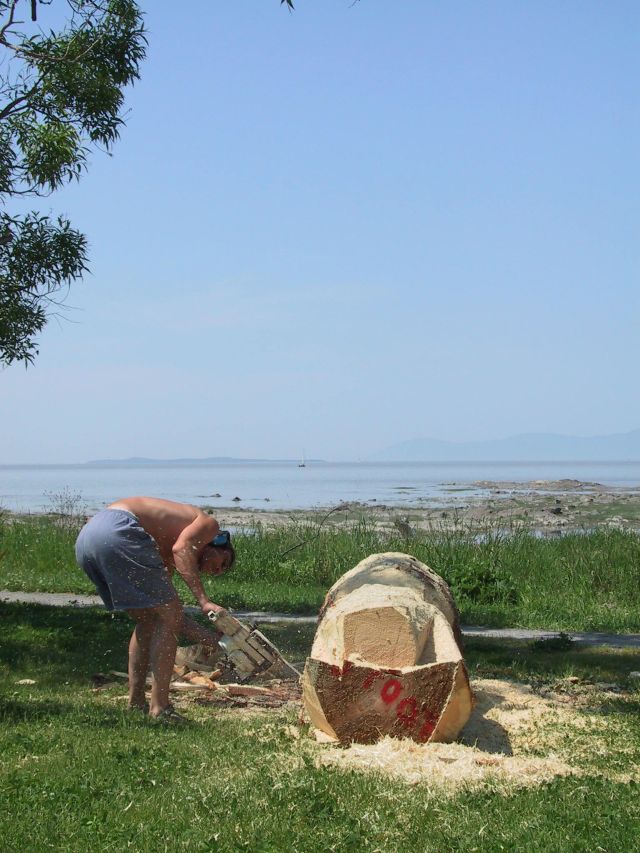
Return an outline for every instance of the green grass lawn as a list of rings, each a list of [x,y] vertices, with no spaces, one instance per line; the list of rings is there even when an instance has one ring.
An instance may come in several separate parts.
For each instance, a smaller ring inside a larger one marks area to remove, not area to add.
[[[112,617],[99,610],[54,609],[29,605],[0,605],[0,835],[3,851],[89,850],[138,851],[301,851],[498,851],[639,851],[640,795],[636,784],[607,779],[606,768],[614,758],[617,772],[635,774],[640,757],[640,697],[601,699],[588,717],[608,722],[607,750],[583,759],[583,775],[504,793],[490,784],[448,797],[433,791],[427,784],[410,785],[378,775],[319,766],[314,757],[320,748],[304,733],[296,740],[288,732],[298,722],[296,709],[251,713],[191,706],[187,711],[195,723],[183,729],[161,727],[124,710],[122,683],[94,693],[89,679],[93,672],[124,668],[130,624],[124,616]],[[566,674],[624,684],[630,669],[640,668],[637,655],[606,649],[533,650],[529,644],[506,644],[475,640],[467,645],[466,656],[472,674],[516,678],[535,684],[551,684]],[[304,658],[312,639],[312,627],[264,626],[264,631],[292,657]],[[34,679],[35,685],[18,685],[21,679]]]
[[[539,538],[522,531],[506,535],[489,530],[483,538],[464,530],[438,534],[421,533],[407,537],[383,535],[364,519],[351,530],[319,528],[312,523],[297,524],[275,531],[259,530],[236,536],[237,566],[228,576],[206,581],[213,599],[226,607],[316,613],[326,592],[335,580],[369,554],[384,551],[401,551],[416,556],[449,582],[464,623],[574,631],[640,632],[640,585],[637,578],[640,561],[640,539],[634,531],[603,530],[554,538]],[[15,590],[84,593],[94,592],[93,587],[74,562],[74,544],[78,529],[72,519],[31,516],[22,521],[0,519],[0,587]],[[193,603],[189,590],[177,583],[186,602]]]

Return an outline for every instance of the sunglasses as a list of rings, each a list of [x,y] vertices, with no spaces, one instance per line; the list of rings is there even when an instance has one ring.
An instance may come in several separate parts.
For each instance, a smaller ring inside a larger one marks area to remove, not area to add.
[[[231,536],[230,532],[226,530],[221,530],[214,538],[209,544],[214,547],[223,547],[229,545],[231,541]]]

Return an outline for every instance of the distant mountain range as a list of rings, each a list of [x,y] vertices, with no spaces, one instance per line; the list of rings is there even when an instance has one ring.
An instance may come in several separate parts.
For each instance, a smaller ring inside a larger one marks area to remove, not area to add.
[[[465,462],[524,461],[538,462],[557,461],[640,461],[640,428],[630,432],[590,437],[580,437],[549,433],[533,433],[517,435],[501,439],[466,442],[458,442],[421,438],[400,442],[369,456],[365,461],[377,462],[430,461],[436,462],[457,461]],[[142,457],[131,457],[123,459],[104,459],[92,460],[83,464],[96,466],[129,465],[160,465],[273,464],[300,464],[298,459],[241,458],[225,456],[200,458],[180,458],[162,459]],[[320,464],[326,461],[319,459],[306,459],[307,464]]]
[[[534,433],[518,435],[502,439],[466,442],[454,442],[431,439],[417,439],[405,441],[386,448],[369,457],[368,461],[536,461],[625,461],[640,460],[640,428],[631,432],[589,437],[579,437],[548,433]]]
[[[151,465],[155,466],[162,465],[181,465],[196,464],[200,465],[215,464],[273,464],[277,463],[284,464],[298,464],[300,460],[286,459],[271,459],[223,457],[189,458],[180,458],[162,459],[142,457],[130,457],[122,459],[105,459],[91,460],[82,464],[91,466],[130,465]],[[317,463],[323,460],[309,459],[308,463]]]

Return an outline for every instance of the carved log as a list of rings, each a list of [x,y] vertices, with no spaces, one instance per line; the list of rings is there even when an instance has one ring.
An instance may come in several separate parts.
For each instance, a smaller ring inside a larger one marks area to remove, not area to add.
[[[302,677],[304,706],[311,722],[325,737],[342,742],[372,743],[385,735],[412,738],[420,742],[454,740],[469,717],[474,703],[463,658],[458,613],[449,589],[443,579],[413,557],[398,552],[371,555],[340,578],[325,597],[314,642]]]

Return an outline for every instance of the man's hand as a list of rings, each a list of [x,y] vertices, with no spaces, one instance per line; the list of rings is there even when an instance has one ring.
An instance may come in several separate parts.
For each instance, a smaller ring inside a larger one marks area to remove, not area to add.
[[[206,601],[201,607],[203,614],[207,615],[207,617],[209,613],[218,613],[225,612],[225,608],[222,607],[210,601]]]

